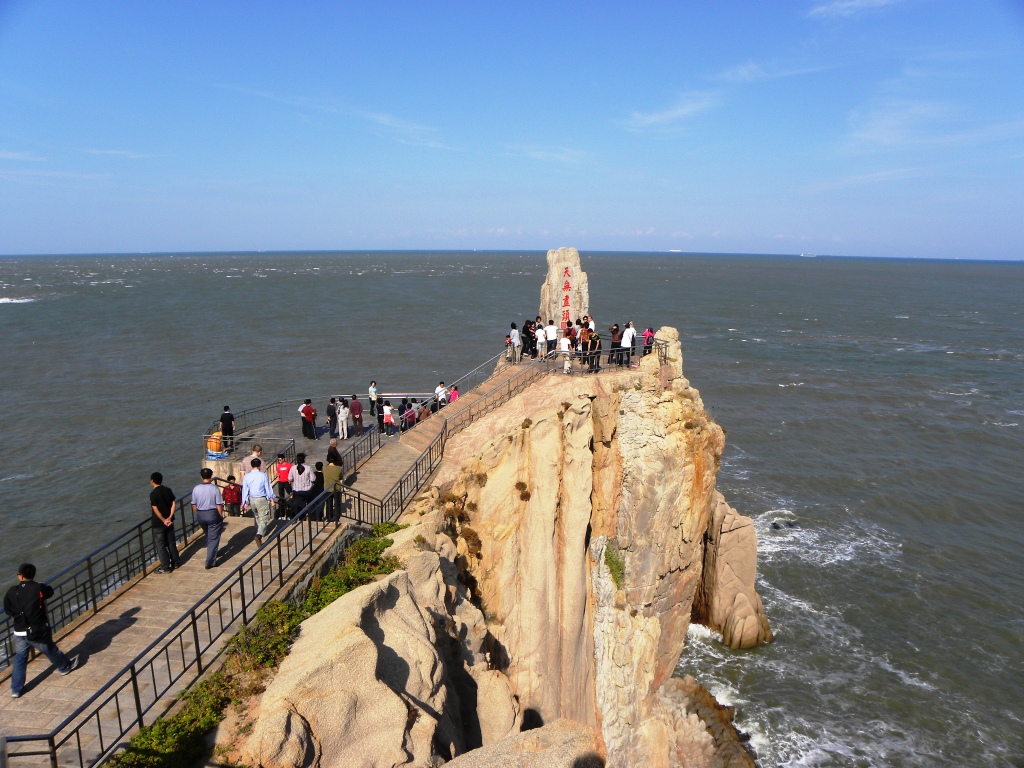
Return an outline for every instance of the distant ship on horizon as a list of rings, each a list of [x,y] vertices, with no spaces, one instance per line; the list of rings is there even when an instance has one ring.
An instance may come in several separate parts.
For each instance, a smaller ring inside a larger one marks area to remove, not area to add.
[[[800,256],[804,258],[816,258],[816,254],[808,253],[801,253]]]

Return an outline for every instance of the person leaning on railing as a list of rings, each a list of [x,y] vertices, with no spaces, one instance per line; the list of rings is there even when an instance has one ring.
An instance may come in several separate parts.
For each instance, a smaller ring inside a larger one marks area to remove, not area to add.
[[[272,519],[272,510],[275,497],[269,478],[260,468],[262,464],[261,459],[255,458],[251,460],[251,470],[246,474],[242,484],[242,511],[252,508],[256,524],[256,533],[255,540],[258,547],[262,546],[266,531]]]

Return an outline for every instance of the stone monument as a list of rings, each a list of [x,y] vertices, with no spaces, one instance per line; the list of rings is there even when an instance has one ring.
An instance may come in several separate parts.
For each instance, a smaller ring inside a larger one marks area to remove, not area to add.
[[[544,322],[553,319],[558,326],[562,327],[589,313],[589,292],[587,274],[581,269],[579,253],[576,248],[560,248],[556,250],[549,250],[547,254],[548,271],[546,280],[541,289],[539,314]]]

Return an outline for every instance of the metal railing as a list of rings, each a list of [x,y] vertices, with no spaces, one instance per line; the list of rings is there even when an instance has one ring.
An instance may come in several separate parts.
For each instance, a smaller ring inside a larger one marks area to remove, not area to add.
[[[273,532],[262,547],[240,564],[105,685],[46,735],[7,736],[8,759],[48,756],[51,768],[63,765],[91,766],[108,757],[132,731],[147,724],[147,717],[166,695],[189,687],[223,649],[221,639],[237,630],[237,623],[246,624],[255,613],[254,607],[267,590],[285,585],[288,568],[306,553],[312,557],[329,538],[319,534],[338,525],[336,514],[331,521],[325,511],[333,495],[325,491],[307,505],[297,516]]]

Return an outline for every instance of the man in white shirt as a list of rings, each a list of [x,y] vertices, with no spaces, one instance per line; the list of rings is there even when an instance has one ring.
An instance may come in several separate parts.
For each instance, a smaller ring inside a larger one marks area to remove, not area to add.
[[[439,409],[443,407],[447,404],[447,390],[442,380],[435,389],[434,393],[438,408]]]
[[[623,351],[625,360],[624,362],[626,367],[631,367],[631,357],[633,353],[633,347],[636,336],[636,331],[631,320],[623,332],[621,343],[621,348]]]
[[[546,346],[547,353],[551,353],[555,350],[558,336],[557,327],[554,322],[554,320],[549,320],[548,324],[545,328]]]
[[[547,348],[546,343],[546,334],[544,326],[539,323],[536,326],[534,333],[536,340],[536,348],[538,353],[541,357],[545,357]]]
[[[516,363],[520,362],[522,349],[522,340],[516,324],[514,321],[511,325],[511,330],[509,335],[512,349],[512,363]]]

